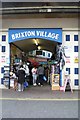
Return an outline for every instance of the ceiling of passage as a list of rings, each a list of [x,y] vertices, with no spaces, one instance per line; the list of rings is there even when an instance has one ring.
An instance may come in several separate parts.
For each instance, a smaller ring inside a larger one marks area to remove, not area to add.
[[[41,39],[36,39],[38,43],[38,46],[35,44],[35,39],[26,39],[28,40],[23,40],[14,42],[13,44],[20,48],[22,51],[27,52],[34,50],[38,50],[37,49],[39,45],[41,48],[41,50],[47,50],[53,52],[55,49],[56,44],[57,46],[57,42],[49,41],[51,40],[47,40],[43,39],[45,40]]]

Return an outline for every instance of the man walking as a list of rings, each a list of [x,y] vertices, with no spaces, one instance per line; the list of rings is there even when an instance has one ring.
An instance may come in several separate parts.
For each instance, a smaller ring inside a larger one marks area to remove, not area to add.
[[[44,66],[43,68],[42,63],[38,68],[38,85],[44,86],[43,85],[43,81],[44,71]]]

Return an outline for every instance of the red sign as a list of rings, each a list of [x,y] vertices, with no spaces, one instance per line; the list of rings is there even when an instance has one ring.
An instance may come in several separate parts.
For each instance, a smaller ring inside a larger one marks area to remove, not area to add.
[[[66,63],[70,63],[70,59],[68,57],[66,60]]]

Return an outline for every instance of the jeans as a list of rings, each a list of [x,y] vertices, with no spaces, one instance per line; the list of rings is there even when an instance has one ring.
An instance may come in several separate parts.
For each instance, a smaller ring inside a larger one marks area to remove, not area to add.
[[[39,82],[42,86],[43,84],[43,75],[39,75],[38,80],[38,84]]]
[[[37,79],[37,75],[35,74],[31,75],[33,76],[33,86],[35,84]]]

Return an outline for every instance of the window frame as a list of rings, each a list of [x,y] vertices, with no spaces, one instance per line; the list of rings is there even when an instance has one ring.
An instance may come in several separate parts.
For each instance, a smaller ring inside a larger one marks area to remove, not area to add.
[[[78,52],[79,51],[79,47],[78,46],[74,46],[74,52]]]
[[[2,42],[6,41],[6,35],[2,35]]]
[[[70,41],[70,35],[66,35],[66,41]]]
[[[79,74],[79,68],[74,68],[74,74]]]
[[[6,46],[2,46],[1,52],[6,52]]]
[[[74,41],[78,41],[79,37],[78,39],[78,35],[74,35]],[[77,38],[77,39],[76,40],[76,38]]]
[[[66,72],[67,70],[70,75],[70,68],[66,68]]]
[[[79,86],[79,80],[80,79],[74,79],[74,84],[75,86]],[[77,82],[78,84],[76,84]]]

